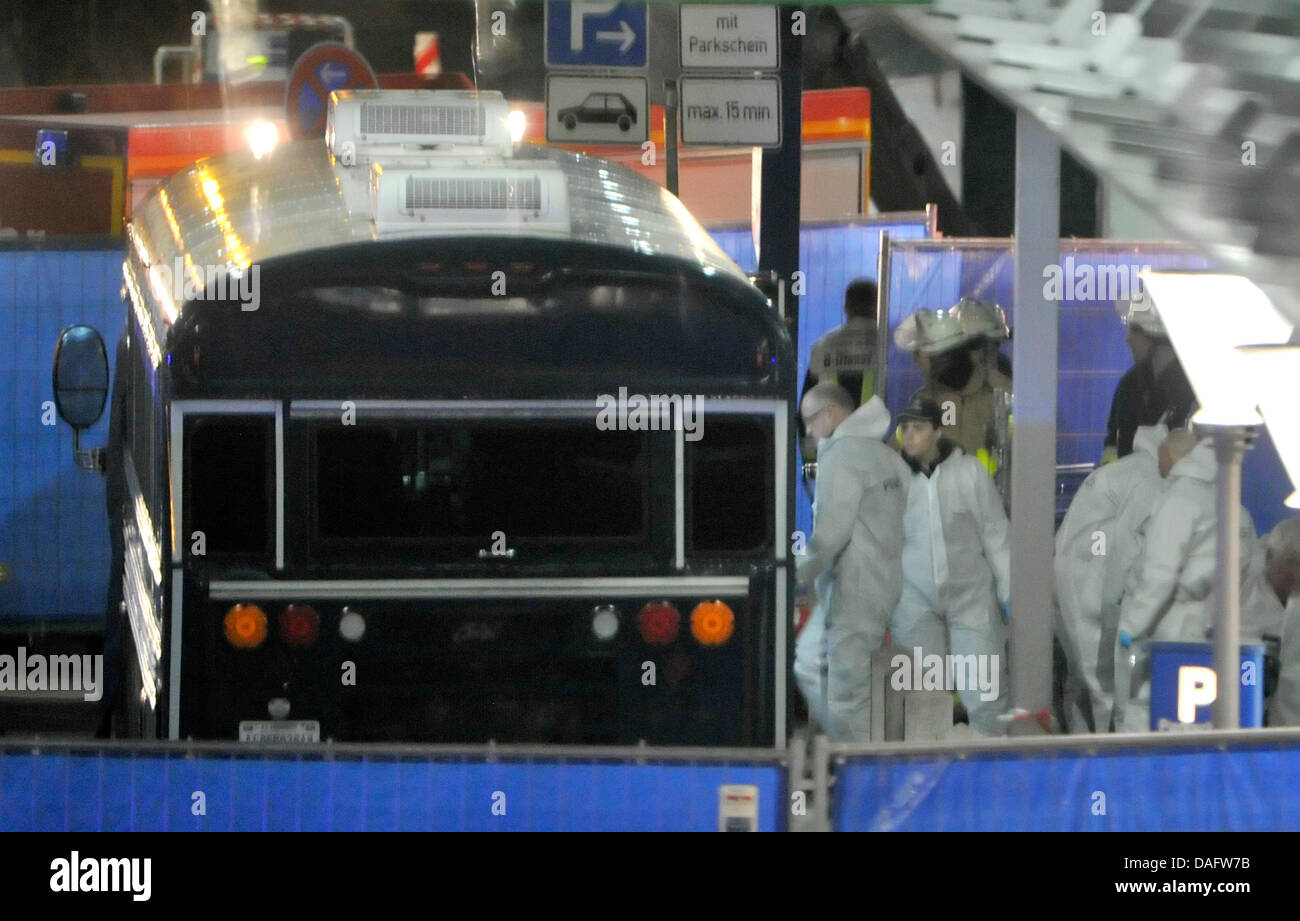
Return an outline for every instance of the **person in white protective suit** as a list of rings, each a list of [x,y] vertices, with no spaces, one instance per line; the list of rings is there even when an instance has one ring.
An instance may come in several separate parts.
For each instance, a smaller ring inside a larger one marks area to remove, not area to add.
[[[1213,623],[1216,548],[1215,457],[1208,441],[1200,441],[1184,428],[1172,431],[1162,444],[1159,453],[1160,472],[1169,480],[1155,503],[1145,529],[1142,553],[1132,570],[1120,612],[1116,666],[1116,726],[1123,732],[1150,731],[1150,657],[1148,643],[1157,641],[1206,643]],[[1255,539],[1254,523],[1248,511],[1242,508],[1240,534],[1243,562],[1249,558],[1249,544]]]
[[[982,662],[985,674],[998,676],[996,696],[982,691],[968,680],[956,684],[972,728],[986,735],[1006,734],[999,717],[1006,707],[1005,631],[1002,612],[1010,597],[1008,522],[994,482],[982,464],[941,435],[941,407],[933,400],[914,397],[900,415],[903,455],[912,476],[905,519],[906,538],[903,551],[903,589],[891,622],[892,641],[914,654],[918,646],[922,656],[954,656],[953,663]]]
[[[1244,572],[1240,589],[1240,634],[1242,643],[1262,643],[1270,639],[1277,640],[1281,637],[1288,592],[1277,587],[1276,580],[1285,577],[1275,564],[1275,558],[1286,556],[1285,535],[1287,530],[1277,531],[1285,525],[1289,528],[1296,527],[1283,521],[1272,533],[1250,543],[1248,560],[1247,548],[1243,548],[1242,565]]]
[[[1285,607],[1281,625],[1280,662],[1278,685],[1269,708],[1269,726],[1300,725],[1300,516],[1284,519],[1269,534],[1266,544],[1266,579],[1268,587]]]
[[[794,662],[793,668],[795,680],[808,707],[814,731],[828,732],[829,720],[827,709],[826,682],[827,660],[825,636],[825,605],[815,600],[809,614],[795,641]],[[817,505],[814,500],[814,514]]]
[[[823,640],[805,627],[796,646],[796,678],[815,716],[823,694],[826,732],[833,741],[870,741],[870,658],[883,643],[890,617],[901,590],[901,556],[909,470],[896,453],[881,442],[890,430],[890,415],[879,397],[873,397],[854,411],[851,395],[836,383],[822,381],[804,395],[801,411],[806,431],[816,446],[818,468],[812,533],[805,556],[798,562],[797,583],[815,588],[816,606],[824,619]],[[825,660],[823,685],[820,661]]]
[[[1162,426],[1142,426],[1135,432],[1132,454],[1092,471],[1077,491],[1056,535],[1055,570],[1059,617],[1058,628],[1075,687],[1069,710],[1071,732],[1110,732],[1114,707],[1114,654],[1121,601],[1128,576],[1141,548],[1140,529],[1145,523],[1164,484],[1158,466],[1158,449],[1169,432]]]

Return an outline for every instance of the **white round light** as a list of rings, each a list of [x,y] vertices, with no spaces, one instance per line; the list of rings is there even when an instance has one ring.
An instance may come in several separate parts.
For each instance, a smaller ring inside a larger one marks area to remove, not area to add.
[[[272,719],[277,720],[283,720],[289,715],[290,709],[290,703],[286,698],[280,697],[270,699],[267,706],[268,712]]]
[[[245,129],[245,137],[256,159],[260,159],[273,151],[278,141],[278,129],[274,123],[266,121],[257,121],[249,124]]]
[[[617,634],[619,627],[619,620],[616,609],[611,606],[600,606],[595,609],[592,622],[592,632],[598,640],[605,641],[613,639]]]
[[[359,642],[364,635],[366,628],[366,623],[362,615],[345,607],[339,622],[339,634],[345,640],[351,642]]]
[[[523,139],[526,129],[526,116],[524,112],[519,110],[511,110],[507,118],[507,124],[512,142],[518,143]]]

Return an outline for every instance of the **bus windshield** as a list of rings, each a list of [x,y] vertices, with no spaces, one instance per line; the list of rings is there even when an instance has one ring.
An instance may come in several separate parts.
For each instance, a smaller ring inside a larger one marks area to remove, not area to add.
[[[324,542],[369,539],[400,541],[477,540],[481,546],[494,531],[515,539],[637,541],[646,534],[648,483],[647,432],[600,431],[590,422],[497,422],[476,420],[319,427],[314,436],[316,538]]]

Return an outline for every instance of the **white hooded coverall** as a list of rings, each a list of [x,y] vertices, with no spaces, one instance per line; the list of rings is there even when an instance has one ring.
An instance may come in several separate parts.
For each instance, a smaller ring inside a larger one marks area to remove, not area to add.
[[[998,656],[998,697],[983,701],[979,688],[957,688],[973,728],[988,736],[1006,733],[997,716],[1005,709],[1007,664],[1000,606],[1008,602],[1010,595],[1008,524],[999,493],[985,466],[953,444],[941,442],[951,452],[937,463],[930,476],[912,470],[905,522],[906,541],[903,552],[903,590],[891,622],[892,640],[912,654],[920,646],[923,656]]]
[[[1141,556],[1133,568],[1121,608],[1119,631],[1132,637],[1130,649],[1117,648],[1117,728],[1127,732],[1144,732],[1150,730],[1150,655],[1147,643],[1157,641],[1205,643],[1213,620],[1216,542],[1215,457],[1209,445],[1201,441],[1170,469],[1166,487],[1157,499],[1146,525]],[[1247,510],[1241,508],[1241,532],[1243,570],[1250,559],[1250,545],[1255,539],[1254,521]],[[1129,700],[1120,699],[1121,684],[1129,685]],[[1119,668],[1130,672],[1125,681],[1119,681]]]
[[[1269,712],[1269,726],[1300,726],[1300,589],[1292,593],[1285,608],[1281,627],[1280,666],[1278,685],[1271,702]]]
[[[1242,548],[1242,564],[1244,571],[1240,589],[1240,634],[1242,643],[1262,643],[1265,636],[1281,637],[1284,620],[1284,606],[1266,575],[1267,538],[1260,538],[1250,542],[1248,548]]]
[[[807,704],[811,718],[822,732],[828,732],[829,718],[827,711],[826,684],[827,661],[825,635],[825,607],[821,599],[815,599],[808,617],[796,639],[794,655],[794,674],[796,682]],[[814,500],[814,517],[816,513],[816,504]]]
[[[897,453],[881,442],[890,428],[890,415],[879,397],[873,397],[840,423],[832,435],[819,443],[813,531],[806,554],[798,563],[797,580],[800,585],[812,584],[824,617],[826,728],[833,741],[870,741],[870,657],[881,646],[901,588],[901,555],[909,470]],[[796,678],[808,697],[820,693],[815,683],[819,650],[814,631],[804,630],[796,649]]]
[[[1114,704],[1114,656],[1120,604],[1130,570],[1141,548],[1140,528],[1145,523],[1164,484],[1159,471],[1157,452],[1168,431],[1162,426],[1137,428],[1131,454],[1094,470],[1077,490],[1055,538],[1055,572],[1062,644],[1075,682],[1075,698],[1070,710],[1072,732],[1100,731],[1109,732]]]

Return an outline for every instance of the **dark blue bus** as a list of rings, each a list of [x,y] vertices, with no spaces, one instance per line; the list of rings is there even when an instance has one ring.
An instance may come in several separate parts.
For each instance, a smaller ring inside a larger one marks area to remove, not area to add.
[[[124,270],[126,317],[106,467],[119,480],[130,732],[167,738],[290,740],[785,745],[790,682],[793,351],[782,318],[670,193],[649,181],[595,157],[509,142],[504,101],[493,93],[336,93],[327,139],[201,161],[167,181],[133,215]]]

